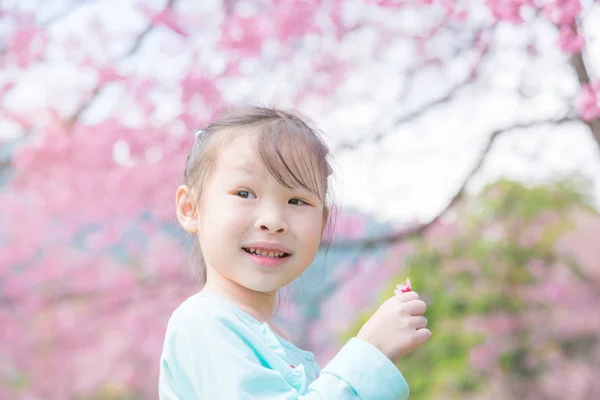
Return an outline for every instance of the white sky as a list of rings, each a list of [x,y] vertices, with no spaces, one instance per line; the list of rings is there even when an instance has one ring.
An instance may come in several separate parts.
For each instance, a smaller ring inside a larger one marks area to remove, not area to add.
[[[542,28],[506,26],[498,31],[497,40],[507,48],[493,57],[493,67],[481,71],[487,85],[464,91],[450,104],[426,114],[411,124],[392,129],[386,139],[375,145],[365,145],[356,150],[335,155],[338,181],[335,192],[341,206],[356,208],[383,219],[399,221],[430,218],[443,208],[465,176],[492,130],[519,121],[540,120],[562,115],[566,103],[555,94],[574,95],[577,89],[571,70],[564,67],[564,57],[555,48],[553,34]],[[413,84],[419,90],[403,104],[394,100],[405,83],[397,72],[410,56],[405,47],[390,49],[384,62],[369,62],[367,51],[362,57],[366,61],[356,65],[356,70],[329,99],[304,105],[301,110],[320,123],[328,134],[332,148],[342,141],[379,131],[418,103],[443,93],[445,82],[439,74],[424,75]],[[600,152],[583,124],[569,124],[558,128],[546,126],[505,136],[498,141],[482,171],[469,188],[477,191],[485,183],[502,176],[528,181],[538,181],[578,172],[595,179],[594,195],[600,207]],[[74,101],[61,103],[65,114],[75,107],[77,93],[94,84],[94,78],[62,63],[43,65],[26,72],[4,71],[0,83],[19,73],[20,91],[10,99],[11,107],[37,110],[55,99],[57,90],[65,100],[70,95]],[[255,101],[288,106],[289,94],[301,80],[298,75],[306,58],[273,65],[245,82],[236,82],[231,94],[232,100]],[[115,12],[115,3],[90,1],[53,28],[53,34],[63,38],[75,30],[84,35],[90,18],[97,17],[110,23],[110,32],[126,37],[133,37],[145,23],[132,10],[131,1],[119,3],[119,12]],[[143,51],[128,60],[124,67],[140,73],[172,79],[190,63],[189,57],[174,36],[155,34],[148,38]],[[587,59],[592,77],[600,78],[600,23],[600,6],[595,6],[587,13],[583,22],[587,40]],[[522,54],[510,52],[510,46],[522,40],[524,28],[532,30],[549,49],[534,63],[524,60]],[[90,120],[101,119],[110,114],[114,98],[120,95],[119,90],[111,90],[87,113]],[[538,86],[537,95],[525,101],[515,96],[515,86],[523,75]],[[359,48],[367,48],[373,36],[365,31],[348,44],[334,50],[357,56]],[[222,69],[223,61],[212,50],[201,51],[197,63],[210,70]],[[168,120],[178,112],[174,102],[164,101],[154,119]],[[219,23],[217,18],[197,22],[206,25],[206,32],[195,45],[202,49],[203,38],[210,39]],[[98,53],[105,57],[122,53],[130,44],[124,40]],[[0,120],[0,135],[7,137],[13,134],[9,122]],[[450,71],[454,80],[466,69],[462,64]],[[194,10],[201,4],[210,10],[210,2],[194,2]],[[57,48],[52,51],[60,59],[64,50]],[[142,116],[130,115],[132,125]],[[169,47],[167,58],[159,52]],[[56,2],[56,8],[70,2]],[[166,98],[177,94],[163,93]],[[247,65],[249,73],[255,70]]]

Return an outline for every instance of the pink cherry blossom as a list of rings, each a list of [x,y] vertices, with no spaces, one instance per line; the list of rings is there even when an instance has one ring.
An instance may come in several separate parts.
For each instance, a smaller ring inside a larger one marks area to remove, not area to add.
[[[578,101],[579,113],[583,120],[590,121],[600,118],[600,80],[591,82],[583,86],[580,92]]]
[[[406,278],[406,281],[400,284],[398,284],[395,290],[395,294],[410,292],[412,290],[411,283],[409,278]]]
[[[560,28],[559,37],[557,41],[559,46],[565,53],[570,54],[577,53],[582,49],[585,44],[585,39],[578,34],[573,30],[572,26],[568,25],[565,25]]]
[[[560,26],[565,26],[574,24],[576,18],[582,11],[580,0],[556,0],[542,5],[543,14],[553,23]]]

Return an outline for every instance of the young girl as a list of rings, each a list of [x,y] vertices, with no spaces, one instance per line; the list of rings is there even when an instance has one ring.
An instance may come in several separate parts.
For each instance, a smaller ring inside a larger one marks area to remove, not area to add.
[[[430,339],[431,333],[426,327],[425,304],[415,292],[399,293],[387,300],[323,370],[316,364],[312,353],[298,348],[288,341],[272,322],[277,291],[301,275],[313,261],[329,217],[327,202],[328,180],[331,170],[327,160],[328,150],[315,129],[294,113],[260,107],[244,107],[231,112],[198,133],[188,158],[184,179],[176,194],[177,218],[184,229],[197,238],[203,261],[203,289],[183,302],[173,313],[168,323],[160,365],[159,395],[162,400],[189,399],[224,400],[247,399],[407,399],[409,391],[406,381],[395,365],[402,357]]]

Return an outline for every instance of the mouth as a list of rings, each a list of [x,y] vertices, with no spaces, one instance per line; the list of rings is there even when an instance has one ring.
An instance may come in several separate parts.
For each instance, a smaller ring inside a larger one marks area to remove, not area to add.
[[[264,257],[273,258],[277,259],[278,258],[285,258],[291,256],[291,254],[289,253],[278,251],[262,249],[255,248],[249,247],[242,247],[243,250],[248,253],[251,254]]]

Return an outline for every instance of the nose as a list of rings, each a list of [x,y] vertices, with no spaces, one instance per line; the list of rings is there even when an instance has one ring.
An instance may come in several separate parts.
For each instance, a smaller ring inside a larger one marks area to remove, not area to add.
[[[277,206],[273,205],[267,205],[264,207],[262,207],[256,220],[255,225],[256,229],[258,229],[264,232],[273,233],[284,234],[288,232],[288,225],[284,213]]]

